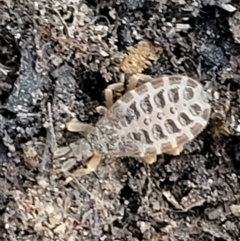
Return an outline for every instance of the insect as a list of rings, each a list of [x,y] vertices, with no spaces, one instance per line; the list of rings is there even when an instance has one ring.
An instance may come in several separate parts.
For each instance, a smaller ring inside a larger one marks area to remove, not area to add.
[[[141,79],[141,74],[143,70],[152,65],[152,62],[156,62],[163,51],[162,47],[154,45],[150,41],[143,40],[138,43],[135,47],[130,48],[128,53],[122,60],[117,68],[120,74],[120,82],[108,85],[104,92],[105,92],[106,108],[110,108],[113,103],[113,91],[117,92],[122,92],[124,89],[124,83],[126,74],[131,76],[128,86],[128,90],[135,88],[139,78],[139,75]],[[150,78],[146,75],[142,77],[146,80]]]
[[[199,82],[189,77],[177,75],[154,78],[140,74],[141,80],[146,81],[145,83],[138,87],[129,91],[116,101],[94,127],[89,128],[88,132],[85,137],[79,140],[79,144],[75,148],[77,151],[79,160],[84,161],[88,160],[85,168],[78,169],[72,173],[75,176],[82,176],[95,171],[102,157],[106,155],[113,157],[126,157],[124,156],[139,158],[150,164],[155,163],[157,155],[164,153],[174,155],[179,155],[183,149],[184,145],[191,141],[201,133],[206,126],[209,120],[211,112],[211,107],[207,93]]]

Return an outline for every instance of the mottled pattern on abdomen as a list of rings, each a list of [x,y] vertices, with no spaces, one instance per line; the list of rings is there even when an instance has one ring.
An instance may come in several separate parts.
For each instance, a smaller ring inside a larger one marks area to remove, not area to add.
[[[195,80],[184,76],[170,76],[156,79],[152,82],[146,83],[126,94],[115,103],[101,120],[97,124],[93,133],[89,134],[88,139],[91,142],[96,153],[105,154],[111,154],[114,156],[125,156],[140,157],[165,153],[194,139],[207,125],[210,115],[211,107],[207,100],[206,95],[201,84]]]

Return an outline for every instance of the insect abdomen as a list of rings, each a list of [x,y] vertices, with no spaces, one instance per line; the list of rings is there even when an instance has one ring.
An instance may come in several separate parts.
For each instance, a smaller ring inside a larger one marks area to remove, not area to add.
[[[99,148],[103,147],[104,151],[115,156],[127,156],[140,157],[148,155],[154,155],[168,152],[172,149],[176,148],[194,139],[207,125],[210,115],[211,107],[207,100],[205,93],[201,84],[195,80],[184,76],[172,76],[159,78],[150,83],[146,83],[126,94],[115,103],[101,120],[97,124],[97,143]]]

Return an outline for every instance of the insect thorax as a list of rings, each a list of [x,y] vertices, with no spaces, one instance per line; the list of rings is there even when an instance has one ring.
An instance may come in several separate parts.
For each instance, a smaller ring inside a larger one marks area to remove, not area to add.
[[[83,161],[91,157],[94,153],[93,148],[91,142],[89,142],[87,138],[83,138],[79,140],[78,143],[76,150],[79,153],[74,153],[79,157],[77,158]]]
[[[110,125],[106,118],[107,117],[102,117],[105,118],[100,121],[105,120],[107,123],[104,124],[98,123],[92,132],[88,134],[86,138],[87,138],[88,142],[91,143],[91,147],[93,151],[94,154],[98,154],[105,155],[109,154],[111,155],[113,151],[119,148],[120,136],[118,132],[114,127],[113,125]]]

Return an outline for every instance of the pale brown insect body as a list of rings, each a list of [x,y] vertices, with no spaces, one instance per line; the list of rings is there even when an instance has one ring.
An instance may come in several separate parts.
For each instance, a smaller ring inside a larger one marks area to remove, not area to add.
[[[109,155],[113,157],[121,157],[126,156],[140,158],[151,164],[156,160],[156,156],[163,153],[178,155],[181,151],[184,145],[194,139],[206,126],[210,117],[211,107],[208,101],[207,95],[202,85],[197,81],[191,78],[183,76],[170,76],[160,78],[154,79],[127,93],[113,104],[113,105],[99,121],[90,133],[87,134],[86,139],[82,139],[79,145],[79,151],[83,157],[94,155],[85,169],[80,169],[75,172],[76,175],[84,175],[94,170],[103,155]]]

